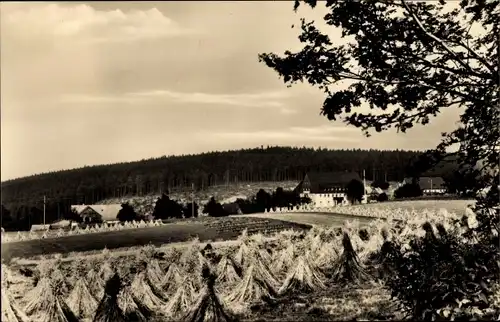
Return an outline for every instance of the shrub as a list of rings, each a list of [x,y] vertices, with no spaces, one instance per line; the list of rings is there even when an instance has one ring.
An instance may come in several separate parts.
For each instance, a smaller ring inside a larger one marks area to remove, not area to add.
[[[415,239],[403,247],[395,243],[387,244],[392,246],[391,256],[386,258],[385,269],[391,274],[386,274],[386,284],[391,290],[393,297],[397,298],[407,311],[408,315],[417,320],[452,319],[478,319],[491,318],[491,314],[496,313],[490,307],[489,299],[493,293],[492,286],[499,278],[498,251],[494,246],[481,243],[464,243],[457,237],[447,233],[443,226],[438,226],[439,236],[434,235],[432,227],[429,223],[425,223],[423,227],[426,231],[425,237]]]
[[[388,201],[388,197],[386,193],[382,193],[377,196],[377,201],[379,202],[383,202]]]
[[[417,183],[410,183],[402,186],[395,190],[394,195],[395,199],[405,198],[418,197],[423,195],[422,191],[420,187]]]
[[[125,203],[120,206],[122,207],[120,210],[117,215],[117,219],[122,222],[137,220],[138,220],[139,217],[132,206],[127,203]]]
[[[228,214],[224,209],[222,205],[216,201],[214,197],[212,197],[208,203],[204,206],[203,213],[205,213],[212,217],[223,217],[228,215]]]

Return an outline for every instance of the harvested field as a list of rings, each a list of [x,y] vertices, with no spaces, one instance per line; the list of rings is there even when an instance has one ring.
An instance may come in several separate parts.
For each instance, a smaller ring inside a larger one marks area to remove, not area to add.
[[[90,235],[80,235],[15,242],[3,244],[1,251],[2,260],[8,261],[15,257],[30,257],[57,253],[64,254],[72,252],[83,252],[95,250],[112,249],[151,244],[159,246],[163,244],[180,242],[184,242],[194,237],[198,237],[200,241],[215,240],[229,240],[237,238],[243,230],[247,229],[248,233],[265,232],[274,232],[286,229],[307,229],[311,226],[304,225],[268,218],[248,218],[237,216],[220,218],[203,218],[155,227],[97,233]]]
[[[237,217],[262,218],[267,218],[271,219],[287,221],[301,224],[312,225],[335,226],[340,227],[344,225],[345,221],[350,220],[359,220],[360,224],[365,225],[372,221],[373,219],[368,217],[356,216],[341,214],[325,212],[293,212],[291,213],[264,213],[244,215],[240,215]]]
[[[464,214],[464,212],[468,205],[476,203],[474,200],[469,200],[458,199],[454,200],[408,200],[385,202],[352,206],[352,208],[357,208],[361,207],[371,209],[400,209],[420,211],[427,210],[432,210],[436,211],[444,209],[449,212],[460,214]]]
[[[348,220],[358,220],[361,225],[366,225],[375,218],[385,218],[389,215],[393,215],[410,211],[417,213],[444,211],[455,214],[460,216],[464,214],[466,209],[469,204],[473,204],[474,200],[410,200],[406,201],[397,201],[359,205],[343,207],[333,207],[327,212],[275,212],[243,215],[239,215],[254,218],[269,218],[293,222],[303,224],[314,225],[333,226],[340,227]]]

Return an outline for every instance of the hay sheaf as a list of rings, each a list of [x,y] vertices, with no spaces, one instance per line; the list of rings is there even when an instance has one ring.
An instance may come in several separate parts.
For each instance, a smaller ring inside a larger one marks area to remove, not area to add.
[[[163,271],[160,266],[159,261],[156,259],[150,259],[147,265],[146,273],[148,278],[151,282],[151,283],[159,285],[161,283],[163,276]]]
[[[186,313],[193,303],[195,299],[196,291],[194,287],[187,278],[184,278],[174,295],[170,299],[166,305],[164,309],[168,317],[177,317],[182,314]]]
[[[48,277],[45,277],[41,279],[36,287],[26,295],[27,304],[25,310],[26,314],[30,315],[34,320],[44,322],[51,322],[55,321],[66,322],[78,321],[77,318],[62,299],[56,293],[52,284]]]
[[[248,247],[245,243],[241,243],[234,257],[234,259],[235,263],[242,267],[246,266],[246,259],[250,252],[249,248]]]
[[[67,300],[68,307],[72,310],[77,317],[81,319],[86,318],[93,316],[98,306],[98,303],[91,293],[84,279],[80,278],[76,283]]]
[[[335,242],[327,242],[322,244],[322,247],[316,250],[315,255],[313,261],[315,266],[319,268],[320,270],[325,271],[333,269],[333,268],[339,257],[339,253],[336,248],[338,244]]]
[[[243,310],[251,303],[260,302],[265,298],[271,298],[276,296],[275,290],[271,284],[259,274],[258,267],[251,265],[246,271],[242,280],[235,286],[233,291],[225,298],[226,302],[233,308],[238,308],[238,311]]]
[[[28,316],[17,306],[12,298],[8,293],[7,288],[1,287],[1,310],[2,312],[1,317],[1,321],[18,322],[28,322],[29,320]]]
[[[214,321],[219,322],[236,322],[237,320],[232,313],[228,309],[222,300],[216,295],[214,287],[216,277],[215,276],[208,267],[204,267],[202,271],[202,278],[205,284],[204,288],[201,291],[198,299],[191,310],[184,315],[181,321],[190,322]]]
[[[114,274],[115,272],[112,267],[110,262],[107,259],[102,265],[98,273],[99,277],[104,281],[106,281],[110,279]]]
[[[293,244],[291,244],[286,248],[279,253],[277,260],[274,261],[271,265],[271,271],[278,276],[285,274],[287,270],[291,267],[292,267],[295,257],[295,248]]]
[[[346,284],[358,284],[368,280],[370,276],[366,273],[364,269],[361,265],[357,254],[352,245],[349,235],[346,233],[344,233],[343,240],[343,252],[335,266],[333,270],[332,276],[334,281]]]
[[[310,260],[307,260],[307,256],[304,255],[299,257],[296,264],[289,272],[282,286],[278,291],[278,295],[283,295],[287,293],[291,293],[295,292],[302,293],[309,293],[314,291],[318,289],[322,289],[325,287],[324,280],[320,272],[316,271],[316,269],[309,264]]]
[[[166,303],[162,299],[155,295],[153,291],[146,281],[146,273],[143,271],[136,275],[134,279],[131,284],[130,289],[135,300],[138,301],[147,308],[148,311],[152,312],[156,312],[159,308],[164,307]]]
[[[241,268],[237,267],[237,265],[228,255],[224,255],[219,262],[216,268],[216,274],[217,278],[216,281],[217,285],[227,286],[230,287],[240,282],[242,278]]]
[[[130,286],[125,286],[119,294],[117,299],[118,307],[122,310],[124,315],[128,321],[132,321],[147,322],[152,313],[145,307],[139,302],[134,297],[131,290],[130,291]]]
[[[120,307],[118,301],[118,295],[123,287],[122,282],[119,276],[116,274],[106,282],[103,298],[100,301],[94,317],[93,322],[118,322],[133,321],[125,317],[124,313]],[[142,321],[146,321],[146,319],[142,320]],[[137,319],[136,321],[141,321]]]
[[[86,279],[89,286],[89,290],[96,300],[100,300],[103,297],[105,288],[105,282],[93,268],[86,274]]]
[[[176,289],[181,283],[183,279],[179,268],[175,263],[171,263],[173,264],[170,264],[164,277],[162,278],[161,287],[167,295],[170,295],[174,293]]]

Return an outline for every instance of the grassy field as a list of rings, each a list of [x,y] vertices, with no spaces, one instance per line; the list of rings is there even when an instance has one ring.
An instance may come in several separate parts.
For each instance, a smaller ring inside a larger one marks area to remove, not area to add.
[[[248,233],[265,232],[273,232],[286,229],[306,229],[311,226],[267,218],[226,217],[224,218],[201,218],[182,221],[157,227],[144,228],[79,235],[15,242],[3,244],[1,248],[1,259],[7,261],[15,257],[24,258],[57,253],[64,254],[72,252],[83,252],[95,250],[101,250],[105,248],[112,249],[151,244],[158,246],[163,244],[187,241],[197,236],[201,241],[214,240],[229,240],[237,238],[243,230],[247,229]]]

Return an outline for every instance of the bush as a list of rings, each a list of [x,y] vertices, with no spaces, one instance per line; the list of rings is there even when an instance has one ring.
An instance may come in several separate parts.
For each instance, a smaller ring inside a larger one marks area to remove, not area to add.
[[[418,197],[423,195],[422,191],[420,187],[417,183],[409,183],[411,184],[406,184],[402,186],[395,190],[394,195],[395,198],[398,199],[403,198]]]
[[[205,213],[212,217],[221,217],[228,216],[228,213],[224,210],[222,205],[216,201],[214,197],[212,197],[208,203],[204,206],[203,213]]]
[[[127,203],[125,203],[120,206],[122,207],[120,210],[117,215],[117,219],[122,222],[132,221],[140,219],[139,218],[139,217],[132,206]]]
[[[157,219],[177,218],[181,218],[186,211],[184,207],[176,201],[169,198],[168,194],[163,194],[157,201],[153,212],[153,216]],[[189,207],[189,215],[191,215],[190,209]],[[187,206],[190,207],[192,206]]]
[[[386,193],[382,193],[378,195],[376,200],[379,202],[383,202],[388,201],[388,197]]]
[[[386,256],[384,266],[387,286],[391,289],[393,297],[397,298],[407,311],[408,315],[417,320],[452,319],[489,319],[495,312],[490,306],[489,299],[493,292],[492,287],[499,277],[498,251],[494,246],[481,243],[466,243],[447,233],[442,225],[438,226],[439,235],[435,236],[431,224],[427,223],[423,227],[426,231],[426,236],[412,240],[409,244],[403,247],[394,243],[386,243],[391,246],[392,250],[388,251],[392,256]]]

